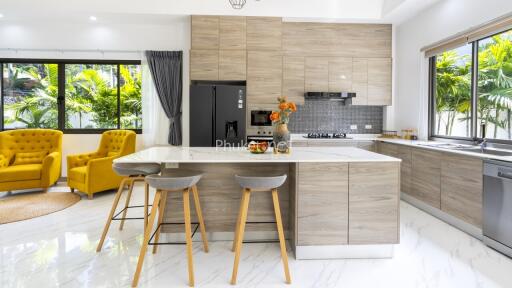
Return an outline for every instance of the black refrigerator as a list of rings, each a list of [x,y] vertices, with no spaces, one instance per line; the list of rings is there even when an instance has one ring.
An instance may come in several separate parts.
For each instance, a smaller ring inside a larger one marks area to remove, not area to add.
[[[238,146],[242,146],[246,136],[246,89],[245,82],[227,83],[203,82],[193,82],[190,88],[190,146],[195,147]]]

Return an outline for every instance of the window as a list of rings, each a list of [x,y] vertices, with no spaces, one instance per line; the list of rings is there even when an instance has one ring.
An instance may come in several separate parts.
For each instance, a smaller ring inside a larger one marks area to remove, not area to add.
[[[23,128],[49,128],[60,129],[67,133],[99,133],[109,129],[132,129],[140,131],[142,127],[141,86],[141,70],[139,61],[108,61],[46,60],[6,59],[0,60],[1,82],[2,86],[0,98],[3,107],[0,119],[0,130]]]
[[[451,50],[445,52],[435,57],[435,74],[434,104],[433,108],[435,112],[434,125],[434,134],[444,136],[470,137],[471,89],[471,57],[472,45],[464,45],[464,46]]]
[[[481,39],[435,55],[430,59],[431,71],[430,92],[431,96],[430,119],[431,126],[430,135],[436,137],[474,139],[479,138],[485,138],[497,140],[512,140],[512,29],[486,38]]]
[[[478,103],[477,123],[478,135],[485,135],[487,138],[511,140],[512,138],[512,75],[512,30],[478,41],[478,85],[477,89]]]
[[[2,74],[2,89],[4,113],[3,114],[3,125],[5,129],[28,128],[58,128],[57,89],[58,69],[56,64],[36,64],[10,63],[3,65]]]

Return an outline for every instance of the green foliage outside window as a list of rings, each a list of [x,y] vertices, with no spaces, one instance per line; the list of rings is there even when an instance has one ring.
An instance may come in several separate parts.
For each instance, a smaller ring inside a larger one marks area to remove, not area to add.
[[[121,128],[132,129],[140,129],[142,125],[141,116],[141,74],[139,65],[82,64],[24,64],[4,63],[4,77],[3,81],[4,97],[4,125],[5,129],[24,128],[58,128],[58,107],[57,103],[59,82],[58,73],[58,65],[65,65],[65,128],[70,129],[92,128],[97,129],[115,129],[119,118]],[[118,81],[119,83],[119,96],[120,114],[118,118]],[[117,80],[117,70],[119,66],[121,78]]]

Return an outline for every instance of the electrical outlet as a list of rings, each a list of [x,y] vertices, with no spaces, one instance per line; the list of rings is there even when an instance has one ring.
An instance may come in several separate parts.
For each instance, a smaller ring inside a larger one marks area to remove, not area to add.
[[[372,129],[372,125],[366,124],[365,127],[365,129]]]
[[[350,129],[353,130],[357,130],[357,125],[350,125]]]

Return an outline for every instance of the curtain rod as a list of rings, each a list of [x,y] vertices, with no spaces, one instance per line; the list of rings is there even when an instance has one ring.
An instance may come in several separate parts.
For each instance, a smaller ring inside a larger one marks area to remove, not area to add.
[[[140,53],[143,51],[141,50],[114,50],[102,49],[104,50],[99,49],[95,50],[79,49],[47,49],[27,48],[0,48],[0,51],[16,52],[49,52],[72,53],[103,53],[101,54],[108,53]]]

